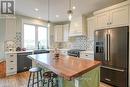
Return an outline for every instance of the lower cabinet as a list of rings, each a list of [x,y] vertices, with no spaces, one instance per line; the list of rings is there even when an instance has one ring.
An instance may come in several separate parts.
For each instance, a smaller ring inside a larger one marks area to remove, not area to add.
[[[18,73],[21,72],[29,70],[32,66],[32,60],[27,57],[27,56],[33,54],[30,52],[26,53],[18,53],[17,56],[17,71]]]
[[[6,76],[13,75],[17,73],[17,54],[15,53],[9,53],[5,55],[6,59]]]
[[[128,78],[126,71],[118,71],[104,68],[101,68],[101,81],[114,86],[115,87],[128,87],[127,76]]]
[[[63,87],[99,87],[100,83],[100,68],[98,67],[88,72],[80,77],[77,78],[71,81],[70,81],[63,79],[63,83],[62,81],[63,85]]]

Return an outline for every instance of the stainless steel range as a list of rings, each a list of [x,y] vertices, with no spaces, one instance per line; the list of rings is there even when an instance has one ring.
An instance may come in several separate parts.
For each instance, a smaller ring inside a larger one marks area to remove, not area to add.
[[[74,49],[67,51],[67,53],[69,56],[80,57],[80,52],[82,51],[86,51],[84,50],[77,49]]]

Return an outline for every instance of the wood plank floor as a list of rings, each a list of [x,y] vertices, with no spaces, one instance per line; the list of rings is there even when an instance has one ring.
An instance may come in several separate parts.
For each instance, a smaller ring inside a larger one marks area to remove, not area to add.
[[[16,75],[11,76],[3,78],[0,78],[0,87],[27,87],[27,83],[29,75],[29,73],[27,72],[22,72],[24,73],[19,73]],[[100,87],[111,87],[113,86],[109,86],[103,83],[102,84],[101,82]]]

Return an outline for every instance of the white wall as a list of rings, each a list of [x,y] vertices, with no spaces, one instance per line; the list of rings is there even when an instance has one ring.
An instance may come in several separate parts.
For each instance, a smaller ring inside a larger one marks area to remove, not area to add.
[[[5,20],[4,19],[0,19],[0,59],[3,58],[4,58],[4,45],[5,33]]]

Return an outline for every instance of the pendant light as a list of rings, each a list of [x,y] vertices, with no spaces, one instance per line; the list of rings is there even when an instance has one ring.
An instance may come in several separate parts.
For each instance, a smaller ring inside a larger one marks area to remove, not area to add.
[[[48,27],[50,27],[50,0],[48,0]]]
[[[71,8],[71,2],[72,4],[71,0],[69,0],[69,10],[67,11],[68,15],[69,22],[70,20],[71,22],[73,12]]]

